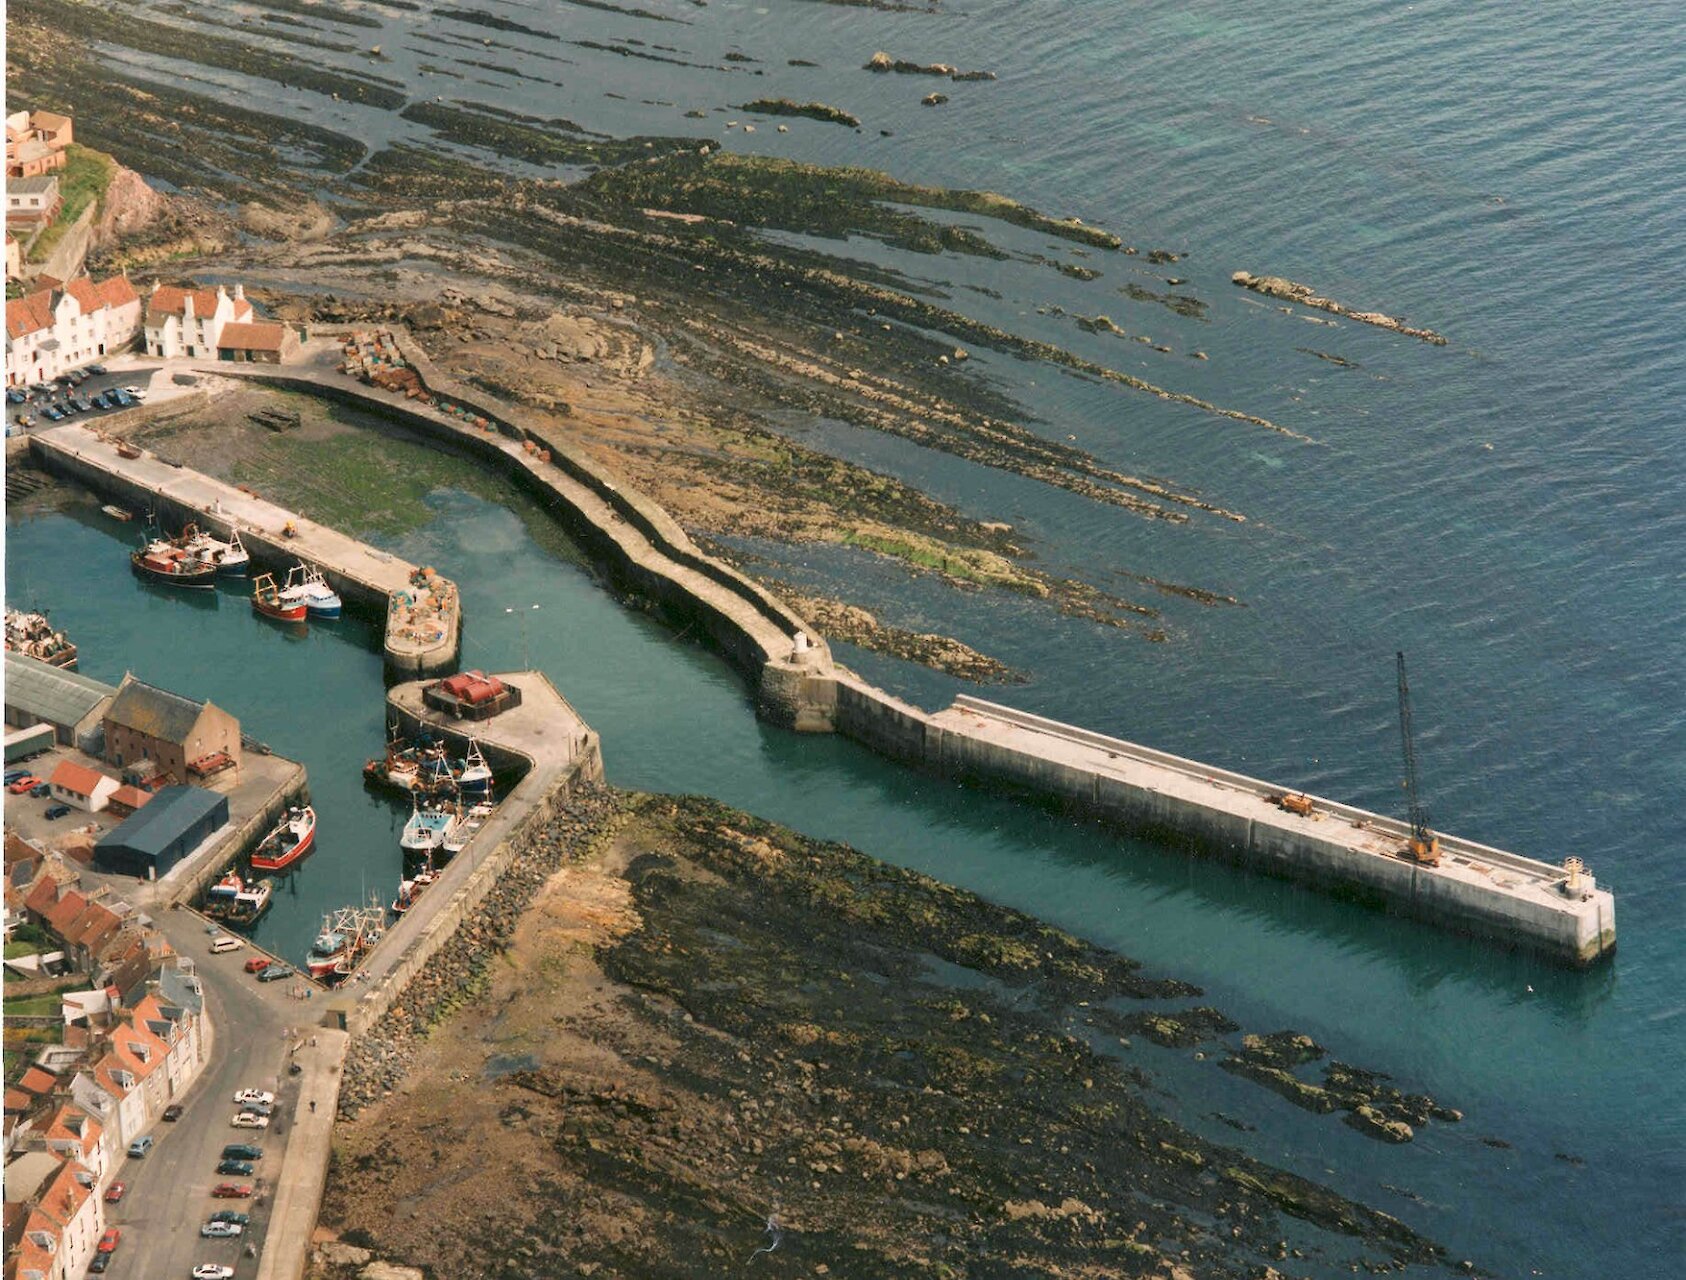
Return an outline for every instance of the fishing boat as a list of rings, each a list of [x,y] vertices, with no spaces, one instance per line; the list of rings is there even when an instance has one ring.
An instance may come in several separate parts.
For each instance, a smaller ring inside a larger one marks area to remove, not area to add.
[[[449,838],[456,834],[461,822],[457,806],[431,805],[425,808],[414,802],[412,816],[407,822],[401,837],[401,846],[406,852],[430,854],[443,848]]]
[[[261,615],[278,621],[299,622],[306,618],[307,607],[303,600],[289,598],[278,588],[273,575],[265,573],[259,576],[253,583],[252,606],[254,611]]]
[[[148,580],[178,588],[210,589],[214,586],[215,566],[188,555],[167,543],[154,540],[145,547],[130,554],[133,569]]]
[[[477,741],[470,739],[468,750],[457,778],[457,783],[462,792],[469,795],[480,795],[489,791],[493,782],[493,772],[484,757]]]
[[[250,863],[253,870],[274,871],[285,870],[303,858],[313,847],[316,816],[313,806],[306,805],[290,807],[279,823],[266,835],[251,855]]]
[[[245,883],[242,877],[232,870],[207,889],[206,914],[219,917],[228,915],[233,909],[237,897],[245,888]]]
[[[342,599],[326,582],[321,570],[302,561],[288,572],[287,582],[281,593],[286,600],[303,602],[311,618],[336,619],[341,616],[343,605]]]
[[[45,613],[7,609],[4,616],[4,644],[6,649],[22,653],[63,670],[76,670],[78,648],[67,639],[64,632],[54,630]]]
[[[306,962],[306,968],[312,978],[324,978],[332,974],[347,944],[347,935],[335,927],[335,916],[326,914],[323,919],[323,927],[313,943]]]
[[[235,896],[226,918],[233,923],[251,923],[263,914],[270,905],[275,887],[274,882],[267,877],[253,882],[248,882]]]
[[[393,914],[402,915],[411,907],[424,890],[438,879],[438,872],[434,870],[431,860],[412,877],[401,880],[398,895],[390,906]]]
[[[386,922],[387,908],[373,894],[367,905],[341,908],[324,918],[323,930],[313,945],[306,966],[311,976],[328,981],[342,980],[352,973],[356,965],[383,934]]]
[[[229,541],[224,541],[190,523],[172,544],[198,559],[212,563],[217,573],[232,576],[245,576],[249,571],[251,559],[242,542],[238,531],[233,531]]]
[[[101,511],[111,517],[120,521],[127,522],[133,520],[133,513],[115,504],[106,504],[101,507]]]

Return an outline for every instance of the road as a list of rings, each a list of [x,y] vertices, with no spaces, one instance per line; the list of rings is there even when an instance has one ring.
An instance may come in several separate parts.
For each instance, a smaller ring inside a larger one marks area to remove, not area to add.
[[[262,989],[242,971],[245,950],[212,957],[206,924],[191,912],[165,911],[154,918],[181,954],[195,961],[215,1034],[209,1061],[184,1101],[185,1112],[179,1121],[154,1127],[156,1145],[144,1160],[125,1159],[116,1177],[130,1186],[122,1202],[108,1207],[108,1220],[123,1230],[122,1242],[108,1274],[115,1280],[185,1278],[199,1262],[216,1262],[234,1266],[240,1280],[257,1276],[258,1262],[245,1256],[248,1242],[262,1252],[271,1196],[297,1100],[298,1085],[285,1074],[289,1030],[302,1024],[302,1009],[284,993],[285,983]],[[279,1095],[270,1131],[233,1129],[233,1094],[240,1088],[263,1088]],[[214,1172],[226,1143],[249,1141],[266,1149],[254,1179],[225,1179]],[[236,1239],[201,1239],[199,1227],[220,1207],[252,1214],[246,1236]],[[259,1194],[250,1201],[212,1199],[209,1190],[221,1181],[253,1181]]]

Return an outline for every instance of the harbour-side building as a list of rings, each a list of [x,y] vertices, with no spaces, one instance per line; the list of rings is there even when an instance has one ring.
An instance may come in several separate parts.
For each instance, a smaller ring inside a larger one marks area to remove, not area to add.
[[[224,327],[233,323],[248,323],[254,319],[253,305],[245,298],[242,285],[236,283],[232,295],[219,285],[216,289],[185,289],[156,283],[147,301],[144,338],[146,354],[162,358],[218,358],[218,346]]]
[[[96,282],[85,276],[6,301],[6,370],[8,387],[51,381],[68,370],[129,347],[141,329],[141,299],[126,276],[115,276]]]

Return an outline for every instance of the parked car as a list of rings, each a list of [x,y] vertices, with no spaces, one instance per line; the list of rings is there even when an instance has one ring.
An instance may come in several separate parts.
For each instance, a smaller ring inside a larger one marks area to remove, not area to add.
[[[118,407],[129,407],[137,403],[135,398],[122,388],[113,388],[107,394]]]
[[[44,817],[50,821],[54,821],[67,815],[71,811],[69,805],[60,804],[49,807],[45,812]]]
[[[249,1217],[247,1213],[230,1210],[218,1210],[211,1215],[210,1221],[229,1222],[243,1227],[249,1224]]]
[[[214,939],[210,945],[210,949],[213,954],[221,954],[241,948],[244,944],[243,940],[232,935],[223,935]]]
[[[226,1238],[237,1237],[243,1233],[244,1228],[233,1223],[211,1221],[202,1225],[200,1232],[201,1237],[212,1238]]]
[[[120,1181],[112,1183],[105,1193],[105,1200],[109,1203],[117,1203],[121,1201],[126,1191],[126,1183]]]
[[[32,790],[43,783],[42,779],[30,773],[10,784],[8,789],[11,794],[23,794]]]
[[[91,403],[96,409],[105,410],[113,407],[113,403],[111,402],[107,393],[102,391],[94,395],[91,399]]]
[[[251,1177],[255,1171],[254,1167],[250,1162],[234,1159],[225,1159],[216,1166],[216,1173],[223,1176],[242,1177]]]
[[[271,962],[266,956],[252,956],[246,961],[244,967],[246,973],[251,974],[259,973],[270,966]],[[240,1100],[237,1094],[236,1101]]]
[[[147,394],[146,389],[137,385],[126,385],[120,389],[138,401],[144,401]]]
[[[28,398],[24,391],[17,388],[9,388],[6,393],[7,402],[13,404],[21,404],[26,402]]]
[[[217,1184],[210,1193],[215,1198],[247,1198],[253,1195],[254,1188],[251,1184],[226,1182]]]
[[[5,771],[3,779],[4,784],[8,786],[22,778],[29,775],[31,771],[27,769],[13,769]]]
[[[236,1092],[233,1096],[233,1102],[237,1104],[250,1103],[264,1103],[273,1104],[276,1096],[270,1092],[254,1089],[243,1089]]]
[[[144,1135],[130,1142],[128,1149],[128,1155],[133,1158],[144,1158],[154,1144],[154,1138],[150,1135]]]
[[[114,1255],[109,1253],[96,1253],[88,1267],[88,1274],[102,1274],[107,1270]]]
[[[213,1263],[202,1263],[194,1267],[191,1274],[194,1280],[232,1280],[235,1274],[234,1267]]]
[[[293,971],[290,966],[283,964],[271,964],[257,975],[260,982],[269,982],[286,978],[292,975]]]
[[[167,1106],[162,1114],[162,1119],[167,1122],[174,1122],[180,1119],[183,1113],[184,1109],[180,1104],[172,1104]]]
[[[255,1161],[261,1159],[263,1155],[263,1147],[249,1143],[230,1143],[222,1150],[223,1159],[234,1159]]]
[[[50,786],[46,783],[42,783],[30,789],[29,794],[35,798],[44,798],[50,795]]]
[[[121,1241],[121,1230],[116,1227],[109,1227],[103,1234],[97,1246],[97,1252],[108,1253],[115,1251]]]
[[[84,398],[78,396],[69,398],[71,404],[78,412],[85,413],[92,411],[92,405],[90,401]]]
[[[43,416],[54,422],[62,420],[65,416],[63,412],[54,406],[49,404],[42,409]]]
[[[269,1127],[270,1117],[243,1111],[234,1115],[231,1121],[231,1127],[260,1129]]]
[[[260,1116],[271,1116],[274,1111],[274,1103],[259,1101],[248,1101],[240,1104],[239,1109],[242,1113],[248,1113]]]

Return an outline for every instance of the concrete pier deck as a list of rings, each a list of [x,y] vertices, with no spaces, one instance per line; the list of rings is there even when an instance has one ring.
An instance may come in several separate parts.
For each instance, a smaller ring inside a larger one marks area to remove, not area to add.
[[[1444,927],[1531,948],[1576,966],[1590,964],[1615,948],[1614,897],[1584,873],[1577,892],[1567,893],[1565,868],[1441,834],[1441,862],[1432,868],[1401,856],[1410,830],[1398,820],[1318,797],[1311,815],[1290,813],[1272,801],[1284,790],[1262,781],[963,695],[948,709],[929,718],[928,748],[946,771],[1008,781],[1079,804],[1086,812],[1198,845],[1281,876],[1340,887]]]
[[[389,667],[401,674],[425,675],[455,667],[461,627],[459,596],[453,583],[437,578],[430,584],[415,582],[418,567],[224,482],[163,460],[143,449],[136,458],[121,457],[114,442],[78,423],[33,434],[30,445],[40,463],[119,503],[157,511],[164,518],[179,521],[193,520],[220,538],[237,531],[253,559],[264,567],[283,571],[302,560],[315,564],[348,604],[380,609],[386,617],[385,654]],[[297,536],[283,534],[289,524]]]

